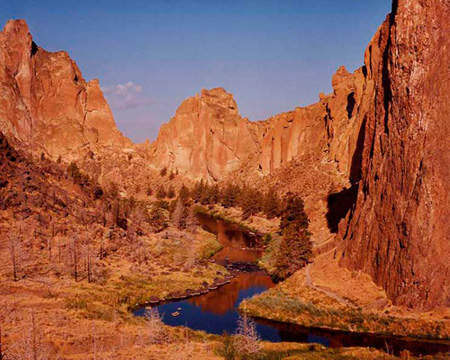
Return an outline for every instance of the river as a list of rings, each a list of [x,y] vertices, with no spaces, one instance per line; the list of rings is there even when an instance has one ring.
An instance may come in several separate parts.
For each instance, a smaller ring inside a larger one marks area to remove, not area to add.
[[[167,325],[176,326],[186,326],[195,330],[201,330],[214,334],[221,334],[225,331],[230,334],[235,333],[239,315],[238,308],[241,301],[275,286],[270,276],[256,266],[256,261],[262,254],[262,250],[258,248],[260,240],[256,235],[243,231],[238,225],[215,219],[203,214],[199,214],[198,218],[201,225],[206,231],[216,234],[219,242],[223,245],[223,249],[214,256],[213,260],[231,269],[238,274],[229,283],[205,294],[183,300],[162,303],[157,307]],[[384,350],[388,347],[391,353],[398,354],[405,349],[417,356],[450,351],[450,344],[446,342],[440,343],[393,337],[388,337],[365,334],[308,328],[297,325],[276,322],[263,319],[255,319],[256,327],[261,339],[276,342],[285,341],[311,343],[319,343],[329,347],[348,347],[353,346],[372,347]],[[143,316],[145,312],[145,306],[133,312],[138,316]],[[171,316],[175,312],[179,312],[179,316]]]

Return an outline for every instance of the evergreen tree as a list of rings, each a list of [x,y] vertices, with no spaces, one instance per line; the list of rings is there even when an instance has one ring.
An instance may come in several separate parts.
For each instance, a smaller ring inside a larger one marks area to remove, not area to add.
[[[264,202],[263,209],[264,207],[264,212],[269,219],[276,217],[279,215],[280,209],[279,211],[280,206],[276,192],[272,189],[269,189],[264,198]]]
[[[251,216],[255,215],[263,209],[263,205],[264,201],[262,193],[258,190],[248,187],[244,187],[241,192],[240,197],[240,206],[243,213],[243,220]]]
[[[285,228],[281,243],[276,256],[276,266],[277,270],[275,274],[277,279],[281,280],[285,279],[307,264],[312,252],[312,247],[309,233],[305,228],[299,231],[295,230],[294,226],[290,225],[289,227]]]
[[[188,210],[188,214],[186,220],[186,228],[189,232],[194,233],[196,233],[197,229],[198,225],[199,227],[199,222],[196,215],[195,211],[193,207],[192,207]]]
[[[166,191],[163,185],[159,185],[156,192],[156,196],[158,199],[162,199],[166,197],[167,195]]]
[[[285,229],[292,225],[294,230],[298,231],[304,229],[308,229],[309,220],[304,210],[304,203],[301,198],[289,193],[285,199],[285,206],[282,212],[282,216],[280,224],[280,229],[282,234],[284,234]]]
[[[188,188],[183,184],[179,191],[179,196],[185,205],[186,204],[189,202],[190,195],[190,192]]]
[[[167,193],[167,197],[170,198],[174,198],[176,195],[175,191],[172,185],[170,185]]]
[[[188,215],[186,207],[183,203],[180,197],[178,197],[177,201],[176,206],[172,215],[172,221],[177,228],[181,230],[186,228],[186,224],[187,216]]]
[[[202,197],[205,190],[205,185],[203,179],[199,182],[197,182],[193,189],[192,193],[192,197],[195,202],[201,202]]]
[[[161,231],[166,228],[168,227],[166,216],[163,209],[157,206],[154,206],[151,211],[149,215],[149,219],[152,226],[157,232]]]
[[[226,186],[221,193],[221,202],[222,204],[225,208],[237,206],[238,200],[239,197],[241,192],[239,186],[232,184],[227,184]]]
[[[89,183],[90,180],[88,175],[82,173],[75,162],[71,162],[68,167],[67,171],[69,176],[73,179],[74,183],[83,186]]]
[[[203,195],[201,199],[201,203],[205,205],[210,205],[217,204],[219,201],[219,188],[217,184],[212,186],[206,185],[205,184]]]
[[[282,236],[282,240],[276,256],[276,265],[277,271],[275,276],[279,279],[284,279],[291,275],[302,267],[306,265],[312,253],[312,245],[308,228],[309,221],[304,209],[304,204],[302,199],[291,194],[288,194],[285,201],[286,205],[281,218],[280,228]]]

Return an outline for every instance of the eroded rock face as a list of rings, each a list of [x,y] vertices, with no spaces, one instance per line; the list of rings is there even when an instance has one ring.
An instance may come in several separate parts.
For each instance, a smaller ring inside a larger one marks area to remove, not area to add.
[[[0,35],[0,130],[33,151],[43,151],[55,158],[78,159],[90,150],[113,149],[111,154],[91,166],[107,167],[110,171],[98,170],[100,179],[120,178],[119,169],[131,176],[130,182],[136,182],[136,174],[144,174],[150,163],[157,168],[165,167],[199,178],[218,180],[230,175],[246,179],[247,174],[274,175],[260,182],[272,181],[286,191],[298,189],[306,199],[314,238],[327,246],[335,246],[334,232],[341,218],[338,238],[343,240],[341,266],[369,273],[397,304],[426,309],[438,306],[450,306],[450,143],[450,18],[450,3],[446,0],[394,0],[393,11],[374,37],[365,54],[365,66],[351,74],[341,67],[333,77],[333,94],[321,95],[318,103],[275,116],[264,121],[252,122],[240,116],[234,98],[222,88],[207,90],[183,102],[170,122],[162,127],[157,139],[149,148],[144,144],[138,153],[114,152],[131,144],[118,130],[97,81],[86,82],[75,64],[65,52],[49,53],[35,45],[24,21],[10,21]],[[334,191],[331,207],[327,194]],[[331,216],[334,206],[338,215]]]
[[[222,88],[217,88],[210,90],[204,90],[199,94],[184,101],[178,109],[175,115],[168,124],[162,125],[157,139],[152,145],[152,152],[151,163],[160,168],[166,167],[196,176],[213,180],[218,180],[231,171],[236,170],[244,159],[258,151],[258,126],[241,117],[238,112],[237,105],[232,96]]]
[[[346,179],[351,186],[342,191],[351,210],[340,226],[340,236],[344,241],[341,265],[370,274],[396,303],[424,309],[450,305],[450,202],[449,198],[450,186],[450,88],[450,51],[450,2],[442,0],[394,0],[393,11],[374,37],[365,54],[365,66],[351,75],[342,67],[333,78],[333,94],[321,95],[318,103],[275,116],[265,121],[250,123],[238,115],[234,101],[223,94],[224,101],[216,103],[207,100],[206,92],[185,102],[172,120],[163,129],[153,147],[153,158],[157,166],[175,167],[199,177],[221,178],[231,171],[252,167],[262,175],[273,174],[276,170],[293,161],[306,168],[325,163],[334,166],[341,179]],[[333,202],[340,203],[338,193]],[[357,195],[353,205],[353,192]]]
[[[358,131],[361,125],[357,110],[362,99],[365,83],[365,78],[362,69],[358,69],[354,74],[350,74],[345,68],[341,66],[333,77],[332,83],[334,92],[328,96],[322,95],[319,102],[305,108],[297,108],[293,111],[275,116],[263,122],[266,130],[261,141],[261,151],[259,162],[263,174],[271,174],[277,169],[291,161],[298,159],[310,162],[329,162],[334,163],[337,169],[345,176],[350,175],[354,155],[358,139]],[[351,177],[358,177],[357,174]]]
[[[438,306],[450,306],[450,101],[450,3],[446,0],[401,0],[394,2],[393,11],[374,38],[367,50],[365,59],[368,75],[367,96],[361,116],[366,118],[364,147],[362,163],[362,175],[355,210],[350,214],[348,223],[340,228],[345,242],[341,264],[352,269],[360,269],[370,274],[377,283],[385,288],[388,294],[396,303],[426,309]]]
[[[203,91],[199,94],[183,102],[170,122],[162,126],[157,139],[152,145],[152,162],[156,167],[177,170],[199,177],[220,180],[233,171],[248,166],[263,175],[268,175],[294,159],[306,159],[310,161],[333,162],[343,174],[349,174],[351,170],[352,158],[356,148],[360,123],[357,110],[362,97],[365,81],[365,77],[361,69],[351,74],[342,66],[333,77],[333,93],[322,97],[318,103],[275,116],[264,121],[252,122],[241,117],[238,112],[236,103],[231,95],[221,88]]]
[[[13,20],[8,22],[0,35],[0,122],[0,128],[7,136],[11,136],[32,151],[43,152],[56,159],[60,156],[68,160],[75,159],[88,150],[96,150],[102,147],[122,147],[132,143],[120,133],[116,126],[110,109],[103,96],[97,80],[86,82],[76,64],[66,52],[50,53],[39,47],[33,42],[25,20]]]

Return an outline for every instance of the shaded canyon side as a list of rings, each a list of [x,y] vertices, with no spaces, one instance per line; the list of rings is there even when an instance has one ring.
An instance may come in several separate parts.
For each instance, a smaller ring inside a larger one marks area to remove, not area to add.
[[[364,147],[362,158],[362,179],[359,185],[356,205],[340,228],[340,234],[344,240],[343,253],[340,264],[354,270],[362,270],[372,276],[375,282],[385,288],[389,297],[397,304],[424,309],[450,305],[450,129],[450,3],[445,0],[401,0],[393,2],[393,10],[377,33],[366,51],[365,60],[368,76],[368,91],[372,92],[364,105],[366,112],[359,114],[366,119]]]

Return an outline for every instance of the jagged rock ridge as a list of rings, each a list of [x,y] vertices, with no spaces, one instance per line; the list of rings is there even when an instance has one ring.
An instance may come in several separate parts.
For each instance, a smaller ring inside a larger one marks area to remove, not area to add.
[[[231,172],[247,166],[263,175],[270,175],[277,169],[295,159],[307,159],[311,161],[335,162],[339,171],[349,176],[358,139],[358,130],[360,126],[357,110],[363,94],[365,78],[361,68],[352,75],[342,66],[333,77],[333,93],[327,96],[323,95],[318,103],[275,116],[264,121],[252,122],[239,115],[236,103],[232,96],[222,88],[204,90],[199,94],[183,102],[170,122],[163,125],[157,139],[152,145],[152,164],[159,168],[166,167],[187,173],[194,176],[218,180],[222,179]],[[350,177],[359,176],[354,174]]]
[[[394,0],[393,11],[373,39],[366,52],[364,67],[351,74],[341,67],[333,78],[333,94],[321,95],[319,103],[278,115],[265,121],[252,122],[240,116],[234,98],[221,88],[205,91],[183,103],[172,120],[162,128],[157,140],[151,146],[149,160],[157,168],[167,167],[193,176],[218,180],[237,172],[270,176],[286,165],[295,163],[308,169],[320,169],[319,163],[334,167],[337,185],[350,186],[341,192],[358,194],[355,203],[351,203],[345,221],[341,222],[339,234],[343,241],[341,265],[370,274],[396,303],[421,308],[450,305],[450,240],[449,204],[450,171],[449,134],[450,130],[449,59],[450,4],[443,0]],[[86,83],[75,63],[64,52],[49,54],[34,44],[24,21],[11,21],[0,35],[0,84],[2,92],[0,112],[0,129],[8,136],[34,151],[43,151],[53,157],[76,158],[87,150],[104,148],[121,148],[130,143],[116,128],[110,111],[96,82]]]
[[[20,142],[22,146],[36,152],[43,152],[55,159],[61,156],[69,160],[78,158],[81,153],[101,147],[122,147],[132,143],[120,133],[115,124],[111,111],[100,89],[98,80],[86,82],[76,64],[66,52],[50,53],[39,47],[33,41],[25,20],[10,20],[0,34],[0,86],[2,95],[0,99],[0,129],[8,136]]]
[[[450,305],[450,202],[449,198],[450,182],[450,97],[449,92],[450,2],[442,0],[401,0],[393,2],[393,10],[372,40],[365,54],[365,66],[351,74],[341,67],[333,78],[333,94],[322,96],[318,103],[259,122],[251,122],[238,116],[233,100],[232,109],[215,102],[201,100],[208,95],[207,91],[188,101],[202,106],[185,107],[166,125],[153,146],[153,160],[156,165],[180,169],[200,178],[212,173],[212,179],[223,178],[231,171],[257,170],[260,175],[273,174],[275,170],[295,160],[306,167],[321,163],[333,163],[340,176],[353,186],[335,194],[335,202],[341,202],[339,195],[357,194],[344,222],[340,223],[340,237],[344,241],[341,265],[370,274],[378,285],[383,286],[395,303],[424,309]],[[207,122],[198,112],[210,113]],[[224,97],[230,97],[224,91],[215,89]],[[218,106],[222,109],[218,117],[214,112]],[[190,141],[179,141],[179,136]],[[232,130],[232,136],[223,136]],[[224,153],[228,156],[214,156]]]

